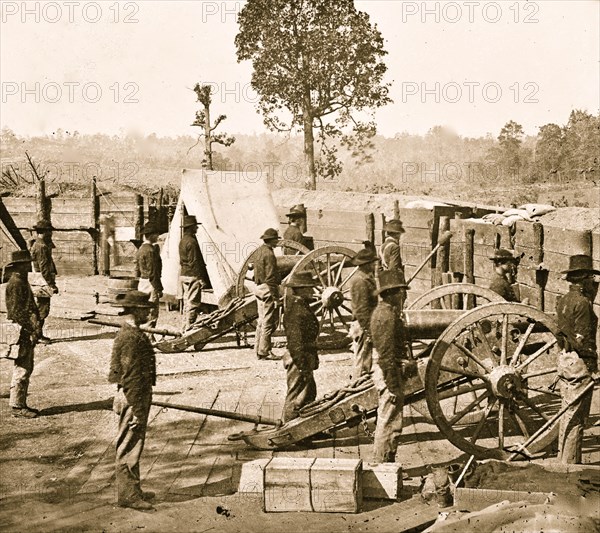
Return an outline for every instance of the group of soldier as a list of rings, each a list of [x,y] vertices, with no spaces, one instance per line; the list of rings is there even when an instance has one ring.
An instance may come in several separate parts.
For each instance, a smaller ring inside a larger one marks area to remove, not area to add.
[[[350,265],[357,267],[349,288],[354,321],[351,328],[354,354],[352,380],[356,381],[367,375],[371,376],[379,395],[372,461],[377,462],[394,462],[403,424],[403,384],[414,367],[401,317],[407,289],[399,242],[404,231],[401,220],[393,219],[385,224],[386,238],[378,250],[369,242],[351,258]],[[140,278],[138,289],[119,296],[115,304],[125,309],[126,323],[115,337],[108,381],[117,385],[114,409],[120,419],[116,447],[116,474],[119,505],[143,510],[152,508],[152,494],[143,492],[140,485],[139,465],[156,376],[156,369],[152,343],[139,326],[156,324],[163,287],[160,280],[162,268],[157,242],[159,231],[151,222],[143,228],[144,240],[136,255]],[[268,228],[260,237],[263,243],[255,253],[253,267],[258,316],[254,350],[258,359],[281,359],[272,352],[272,337],[279,325],[281,292],[283,296],[283,327],[287,341],[287,349],[282,358],[287,378],[287,389],[282,418],[284,423],[297,417],[301,409],[316,399],[317,389],[313,373],[319,366],[318,347],[319,323],[311,306],[317,282],[310,272],[293,273],[282,286],[274,250],[280,240],[278,230]],[[598,356],[595,336],[598,323],[592,304],[598,287],[595,278],[600,272],[593,269],[591,256],[578,255],[570,258],[569,268],[562,273],[570,284],[570,292],[557,303],[560,348],[559,371],[564,407],[579,395],[579,401],[570,405],[560,427],[560,456],[563,462],[581,463],[582,434],[591,408],[592,391],[589,384],[598,377]],[[27,389],[33,365],[33,348],[42,337],[42,325],[49,312],[50,296],[43,293],[35,299],[27,277],[33,262],[33,270],[42,274],[51,293],[58,292],[55,282],[56,269],[52,260],[52,226],[46,221],[40,221],[35,228],[38,236],[30,251],[16,251],[5,270],[12,273],[6,291],[8,319],[20,324],[19,350],[10,390],[10,403],[14,416],[32,418],[39,413],[26,405]],[[194,216],[185,216],[179,250],[185,314],[184,330],[192,327],[200,312],[202,290],[209,282],[206,267],[196,236],[198,224]],[[519,301],[512,288],[519,259],[511,251],[500,249],[491,258],[495,273],[490,288],[509,301]],[[294,208],[288,214],[290,225],[284,236],[288,240],[302,241],[302,210]]]

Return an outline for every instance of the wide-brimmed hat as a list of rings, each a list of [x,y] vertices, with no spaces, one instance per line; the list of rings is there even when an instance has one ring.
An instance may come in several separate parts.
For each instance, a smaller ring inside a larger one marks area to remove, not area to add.
[[[185,215],[184,218],[182,226],[184,228],[193,226],[198,224],[196,217],[193,215]]]
[[[292,218],[305,217],[306,213],[303,204],[293,206],[290,210],[291,211],[287,213],[286,216]]]
[[[408,289],[409,286],[406,283],[401,272],[398,270],[388,270],[380,272],[379,277],[379,288],[375,292],[376,296],[380,294],[384,291],[394,289]]]
[[[155,234],[160,234],[160,232],[158,228],[154,223],[150,222],[149,222],[144,225],[144,226],[142,230],[142,234],[144,235]]]
[[[26,263],[31,263],[32,259],[29,250],[19,250],[11,252],[10,262],[5,265],[5,269],[9,268],[17,264]]]
[[[37,231],[41,230],[44,231],[52,230],[54,229],[50,221],[46,219],[40,219],[33,227],[33,229]]]
[[[350,261],[350,264],[354,266],[358,266],[369,263],[377,261],[379,259],[373,249],[368,249],[364,248],[359,251],[354,255]]]
[[[403,227],[401,220],[397,219],[391,219],[385,223],[383,229],[388,233],[405,233],[405,229]]]
[[[577,254],[579,255],[569,256],[569,268],[560,272],[565,275],[572,274],[578,274],[589,273],[595,275],[600,275],[600,271],[593,268],[593,261],[591,256],[584,254]]]
[[[286,287],[296,288],[307,287],[313,287],[317,286],[317,282],[313,278],[311,273],[307,271],[303,271],[292,274],[289,279],[285,284]]]
[[[136,290],[132,290],[127,292],[116,295],[114,303],[112,305],[117,307],[130,308],[136,307],[141,308],[151,308],[155,306],[149,299],[150,295],[141,291]]]
[[[514,262],[518,263],[522,257],[518,255],[515,255],[512,251],[505,249],[500,248],[494,251],[493,255],[489,257],[489,261],[490,260],[496,263]]]
[[[268,228],[268,229],[264,231],[260,238],[261,239],[265,241],[268,240],[278,240],[281,238],[280,237],[277,230],[272,228]]]

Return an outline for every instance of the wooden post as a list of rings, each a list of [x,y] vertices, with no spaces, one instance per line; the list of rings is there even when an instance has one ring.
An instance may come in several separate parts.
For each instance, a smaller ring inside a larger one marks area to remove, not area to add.
[[[472,284],[475,282],[474,271],[474,241],[475,229],[469,228],[464,231],[464,270],[466,282]],[[470,309],[474,307],[474,299],[472,295],[467,296],[467,309]]]
[[[164,218],[163,198],[164,192],[162,186],[159,191],[157,202],[157,223],[160,231],[162,234],[164,229],[165,231]],[[168,226],[166,229],[168,230]]]
[[[394,200],[394,219],[400,219],[400,213],[399,202],[396,198],[396,200]]]
[[[99,201],[97,193],[97,181],[96,176],[93,176],[91,184],[90,204],[91,214],[91,223],[93,244],[92,249],[92,258],[94,275],[98,275],[99,269],[98,253],[99,235]]]
[[[366,239],[372,243],[375,247],[375,221],[373,213],[370,213],[365,216],[366,222]]]
[[[142,237],[142,232],[144,221],[144,200],[142,195],[136,193],[135,198],[136,205],[135,226],[135,238],[141,241]]]
[[[538,267],[542,264],[544,256],[543,247],[543,225],[538,222],[533,223],[534,247],[534,261]],[[536,278],[536,292],[537,300],[536,305],[539,310],[544,311],[545,307],[545,282],[547,279],[547,271],[545,276],[539,269]]]
[[[381,236],[381,241],[382,243],[385,241],[386,237],[386,233],[384,229],[386,222],[386,218],[385,214],[382,213],[381,216],[382,223]]]
[[[449,243],[446,243],[438,248],[435,266],[431,273],[432,287],[436,287],[443,284],[443,274],[449,270]],[[449,230],[449,216],[440,216],[438,224],[438,236]],[[432,309],[437,309],[441,308],[441,302],[437,300],[431,304]]]

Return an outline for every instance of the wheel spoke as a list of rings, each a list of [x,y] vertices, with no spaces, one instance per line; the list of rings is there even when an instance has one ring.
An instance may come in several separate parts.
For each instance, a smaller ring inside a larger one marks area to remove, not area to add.
[[[494,361],[495,356],[493,351],[486,334],[485,333],[480,323],[481,322],[476,322],[476,325],[479,333],[481,337],[481,340],[487,351],[487,353],[491,360]]]
[[[343,304],[341,304],[340,307],[347,311],[351,316],[353,314],[352,310],[345,305]]]
[[[341,289],[347,283],[350,278],[354,276],[354,275],[358,270],[359,267],[354,267],[354,268],[351,272],[341,283],[339,287]]]
[[[321,332],[323,329],[323,324],[324,326],[325,319],[327,312],[328,309],[327,308],[323,308],[321,317],[319,323],[319,331]]]
[[[555,368],[540,370],[541,371],[532,372],[528,374],[521,375],[521,379],[524,380],[531,378],[549,374],[558,372],[556,366]]]
[[[509,416],[515,424],[516,428],[520,429],[524,437],[527,439],[529,438],[530,434],[524,419],[521,418],[522,414],[518,408],[514,404],[511,405],[512,409],[508,409]]]
[[[501,401],[499,405],[498,422],[498,445],[499,449],[504,449],[504,416],[505,404]]]
[[[507,360],[508,340],[508,327],[509,323],[508,319],[509,315],[504,313],[503,317],[502,326],[501,351],[500,365],[506,365]],[[503,410],[503,405],[502,403],[500,409]]]
[[[526,331],[523,335],[510,361],[510,366],[515,366],[518,362],[521,352],[526,344],[532,332],[535,325],[535,321],[529,324],[529,325]]]
[[[346,320],[341,313],[338,308],[334,308],[334,309],[336,313],[339,317],[346,330],[350,331],[349,330],[349,326],[346,321]]]
[[[310,263],[312,268],[316,274],[319,279],[321,283],[322,287],[326,287],[327,285],[325,282],[314,261],[311,261]]]
[[[478,438],[482,428],[486,422],[489,415],[491,411],[497,400],[495,397],[492,397],[487,407],[472,436],[471,437],[471,443],[474,444]]]
[[[488,387],[484,384],[477,385],[471,385],[466,387],[458,388],[438,393],[438,399],[442,400],[463,395],[463,394],[472,393],[479,390],[485,389]]]
[[[346,257],[345,254],[342,258],[338,271],[336,274],[333,285],[337,286],[338,283],[341,277],[342,272],[344,267],[345,259],[346,261]]]
[[[459,370],[449,367],[440,364],[440,370],[459,375],[476,379],[480,379],[484,381],[488,381],[487,376],[473,372],[471,372],[464,370]]]
[[[327,274],[327,278],[328,286],[332,286],[332,281],[331,262],[331,258],[329,252],[326,256]]]
[[[489,391],[487,391],[478,398],[477,397],[468,405],[463,409],[457,413],[448,422],[450,426],[452,426],[462,419],[468,413],[475,407],[479,405],[485,398],[489,397]]]
[[[470,350],[464,346],[458,343],[453,341],[452,344],[461,350],[466,356],[472,360],[487,372],[489,372],[491,369],[482,361]]]
[[[551,348],[557,343],[557,339],[554,338],[549,341],[541,348],[536,352],[530,356],[522,363],[517,366],[517,370],[522,370],[534,361],[540,356]]]
[[[547,421],[551,418],[550,417],[541,411],[535,403],[524,395],[519,395],[518,399],[524,403],[546,421]]]

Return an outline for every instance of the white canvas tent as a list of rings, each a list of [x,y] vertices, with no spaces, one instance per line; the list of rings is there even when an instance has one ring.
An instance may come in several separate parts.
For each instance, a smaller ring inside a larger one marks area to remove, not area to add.
[[[190,169],[182,172],[181,190],[176,211],[161,253],[163,264],[162,280],[165,294],[180,296],[179,285],[179,257],[178,248],[181,236],[181,225],[184,204],[188,214],[196,216],[199,223],[197,238],[206,263],[214,294],[203,299],[209,303],[216,304],[236,282],[238,273],[247,257],[263,242],[259,238],[267,227],[279,229],[279,222],[268,184],[268,175],[257,172],[213,171]]]

